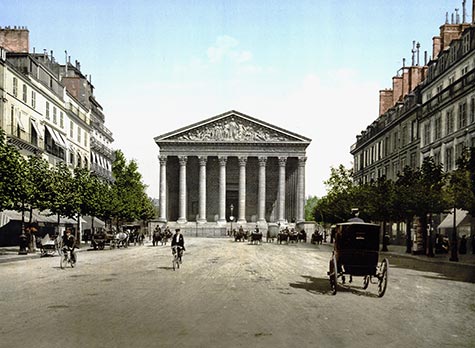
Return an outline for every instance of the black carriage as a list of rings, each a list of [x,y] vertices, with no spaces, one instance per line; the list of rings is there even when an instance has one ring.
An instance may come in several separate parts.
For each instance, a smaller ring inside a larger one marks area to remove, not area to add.
[[[361,222],[348,222],[336,225],[336,230],[333,254],[329,264],[329,276],[332,293],[336,295],[338,278],[341,278],[343,285],[345,282],[345,275],[349,275],[349,281],[351,284],[353,276],[363,276],[363,289],[366,289],[370,283],[378,284],[378,296],[382,297],[386,290],[387,285],[389,264],[386,258],[378,265],[379,257],[379,235],[380,229],[379,225]]]

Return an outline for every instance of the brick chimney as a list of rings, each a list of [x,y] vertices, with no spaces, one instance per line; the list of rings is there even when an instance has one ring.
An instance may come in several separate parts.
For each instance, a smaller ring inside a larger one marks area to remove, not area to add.
[[[436,36],[434,37],[433,38],[433,49],[432,58],[435,59],[439,54],[441,50],[441,38],[440,36]]]
[[[4,47],[8,51],[12,52],[27,53],[29,52],[29,31],[24,27],[15,27],[13,28],[8,27],[2,28],[0,26],[0,46]]]
[[[423,78],[423,67],[417,66],[411,66],[409,69],[409,91],[413,91],[415,87],[422,82]]]
[[[386,89],[384,90],[380,90],[379,93],[379,116],[383,115],[387,110],[393,106],[393,90],[391,89]]]
[[[400,76],[394,76],[392,79],[393,85],[393,89],[392,87],[393,93],[393,104],[391,105],[395,105],[402,97],[403,78]]]
[[[410,68],[403,68],[403,74],[402,79],[403,77],[402,88],[402,92],[401,99],[406,95],[409,93],[410,89],[410,72],[409,74]]]

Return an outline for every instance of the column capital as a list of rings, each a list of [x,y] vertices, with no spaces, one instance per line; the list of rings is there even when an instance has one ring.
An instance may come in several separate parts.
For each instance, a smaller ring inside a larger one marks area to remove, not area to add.
[[[307,158],[308,157],[302,156],[300,157],[298,157],[298,165],[301,166],[305,166],[305,165]]]
[[[279,165],[280,167],[284,167],[286,165],[287,157],[278,157]]]
[[[227,157],[225,156],[219,156],[218,158],[220,166],[226,166],[227,161]]]
[[[179,163],[182,167],[183,166],[187,164],[187,156],[178,156]]]
[[[240,156],[239,158],[238,156],[239,166],[246,166],[248,158],[244,156]]]
[[[264,167],[266,166],[267,162],[267,157],[258,157],[259,166]]]
[[[160,164],[165,165],[167,162],[167,157],[169,156],[161,155],[159,156],[158,157]]]
[[[207,156],[198,156],[198,158],[200,166],[205,166],[207,163]]]

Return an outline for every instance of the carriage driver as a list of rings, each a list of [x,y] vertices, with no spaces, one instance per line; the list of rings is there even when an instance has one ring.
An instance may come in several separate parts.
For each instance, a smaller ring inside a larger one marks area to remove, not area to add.
[[[180,254],[180,263],[181,261],[181,257],[184,250],[185,252],[184,239],[184,238],[182,234],[181,233],[180,229],[176,229],[176,233],[172,236],[172,240],[171,244],[172,250],[175,245],[181,247]]]
[[[76,240],[74,236],[71,232],[71,228],[67,228],[64,232],[62,239],[63,245],[63,252],[67,253],[69,250],[70,254],[70,257],[73,262],[76,262],[74,250],[76,246]]]

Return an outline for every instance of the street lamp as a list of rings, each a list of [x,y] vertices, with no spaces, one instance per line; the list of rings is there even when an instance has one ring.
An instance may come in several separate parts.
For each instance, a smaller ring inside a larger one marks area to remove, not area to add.
[[[453,223],[452,239],[451,244],[451,255],[449,259],[449,261],[453,261],[458,262],[459,260],[457,252],[458,243],[457,238],[457,233],[456,214],[456,207],[454,204]]]
[[[232,235],[233,231],[233,222],[234,218],[233,213],[234,207],[232,203],[230,206],[230,215],[231,227],[231,231],[230,235]]]

